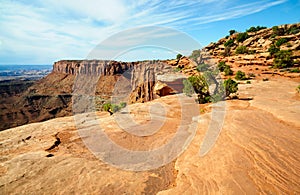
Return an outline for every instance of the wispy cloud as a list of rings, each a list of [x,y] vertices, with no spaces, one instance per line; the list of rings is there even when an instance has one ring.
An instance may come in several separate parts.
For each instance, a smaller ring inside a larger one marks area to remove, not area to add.
[[[191,29],[208,23],[240,17],[262,11],[271,7],[285,2],[285,0],[256,0],[246,4],[245,1],[213,0],[196,0],[192,1],[188,0],[123,0],[112,0],[108,1],[104,0],[37,0],[28,1],[22,0],[12,0],[10,1],[0,0],[0,59],[0,63],[11,62],[13,57],[25,63],[31,62],[35,63],[46,62],[51,62],[63,58],[84,58],[94,46],[111,35],[126,29],[141,26],[157,25],[171,27],[187,32]],[[138,37],[142,36],[131,35],[127,41],[139,41]],[[168,34],[161,33],[160,36],[169,36]],[[127,40],[122,40],[124,44]]]

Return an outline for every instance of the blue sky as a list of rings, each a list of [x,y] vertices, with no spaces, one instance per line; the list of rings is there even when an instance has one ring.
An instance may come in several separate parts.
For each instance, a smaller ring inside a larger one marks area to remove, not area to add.
[[[229,30],[245,31],[249,27],[258,25],[270,27],[282,24],[300,22],[300,0],[255,0],[251,1],[229,0],[125,0],[35,0],[28,1],[21,0],[0,0],[0,64],[51,64],[55,61],[62,59],[79,59],[86,58],[93,49],[99,44],[118,33],[134,28],[149,26],[157,26],[175,29],[192,38],[203,46],[215,41],[227,35]],[[136,60],[154,58],[171,58],[175,56],[177,51],[172,51],[155,47],[149,47],[140,50],[132,51],[119,58],[123,60]],[[170,33],[160,32],[160,42],[169,41]],[[144,33],[143,37],[133,34],[133,38],[142,45],[146,35]],[[126,44],[115,41],[112,45],[117,48],[119,44]],[[197,43],[189,49],[196,49]],[[180,45],[182,41],[173,39]],[[185,55],[191,51],[185,51]],[[147,34],[150,39],[151,34]]]

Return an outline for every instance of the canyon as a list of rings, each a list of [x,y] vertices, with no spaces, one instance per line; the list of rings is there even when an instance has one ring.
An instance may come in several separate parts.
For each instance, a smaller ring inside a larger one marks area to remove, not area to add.
[[[233,34],[194,52],[191,57],[169,60],[150,60],[135,62],[122,62],[102,60],[62,60],[54,63],[52,73],[33,83],[25,83],[19,88],[20,82],[9,85],[0,85],[1,97],[0,122],[0,194],[156,194],[300,194],[300,124],[299,120],[300,108],[300,94],[298,90],[300,82],[300,72],[290,70],[299,70],[299,32],[273,36],[276,28],[268,28],[248,33],[248,38],[240,42],[236,40],[239,33]],[[192,97],[185,96],[182,92],[182,81],[187,77],[200,74],[197,69],[199,64],[208,63],[216,67],[223,60],[233,71],[233,75],[218,74],[219,79],[233,78],[238,71],[244,71],[249,80],[238,80],[238,97],[215,103],[197,104]],[[293,66],[279,69],[273,67],[275,57],[270,55],[269,48],[281,38],[285,38],[287,42],[279,46],[281,50],[290,49],[294,62]],[[103,109],[106,103],[118,104],[127,103],[118,112],[110,113]],[[300,24],[292,24],[277,27],[287,33],[299,28]],[[246,46],[249,53],[235,54],[236,49],[241,46]],[[229,49],[223,45],[230,40],[235,40]],[[211,147],[203,153],[208,138]],[[218,127],[220,131],[210,132],[211,127]],[[169,150],[161,150],[167,146]],[[178,155],[172,156],[177,151]]]

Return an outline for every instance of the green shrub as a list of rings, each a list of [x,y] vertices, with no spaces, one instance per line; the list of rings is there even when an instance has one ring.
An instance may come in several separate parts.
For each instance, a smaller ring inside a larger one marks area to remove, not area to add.
[[[194,60],[197,61],[197,60],[200,56],[201,55],[201,51],[199,50],[193,50],[191,56],[190,54],[189,58]]]
[[[288,30],[288,34],[296,34],[300,32],[300,27],[294,26],[293,26]]]
[[[180,72],[182,69],[183,68],[177,67],[173,70],[176,72]]]
[[[230,35],[234,35],[232,34],[236,33],[236,30],[230,30],[229,33]]]
[[[184,55],[181,54],[177,54],[176,59],[178,60]]]
[[[237,80],[246,80],[247,79],[245,73],[239,70],[240,71],[237,71],[235,78]]]
[[[111,114],[112,114],[118,111],[122,108],[126,107],[126,103],[125,102],[121,102],[120,105],[108,103],[103,104],[103,110],[109,112]]]
[[[245,31],[248,32],[256,32],[263,29],[265,29],[268,27],[260,26],[255,27],[253,26],[251,27]]]
[[[247,54],[248,52],[248,50],[246,46],[241,46],[237,47],[237,48],[235,52],[237,54]]]
[[[251,84],[251,81],[248,80],[247,82],[246,80],[246,84]]]
[[[277,40],[275,44],[278,48],[279,47],[283,44],[287,42],[288,40],[284,38],[281,38]]]
[[[282,28],[277,27],[279,26],[274,26],[272,27],[273,33],[273,35],[277,36],[281,36],[284,35],[284,29]]]
[[[231,39],[226,42],[224,44],[225,47],[230,47],[234,45],[234,41],[235,40]]]
[[[111,103],[106,103],[104,104],[103,105],[103,110],[105,111],[109,111],[111,107]]]
[[[246,33],[248,32],[243,32],[245,33],[240,33],[238,34],[236,39],[238,42],[242,42],[249,38],[248,34]]]
[[[293,66],[294,63],[292,57],[292,52],[288,50],[281,50],[276,53],[275,54],[274,62],[273,63],[273,67],[276,68],[285,68]]]
[[[230,78],[224,81],[225,94],[227,98],[230,94],[235,93],[237,92],[238,88],[238,83],[233,80]]]
[[[127,102],[121,102],[120,104],[120,108],[125,108],[127,104],[125,103]]]
[[[291,69],[290,72],[293,73],[300,73],[300,69],[298,68],[293,68],[295,69]]]
[[[280,51],[280,49],[276,47],[276,46],[272,44],[268,50],[268,51],[272,57],[275,53],[276,53]]]
[[[197,71],[199,72],[203,72],[208,70],[209,69],[209,65],[207,64],[203,64],[205,63],[198,65],[196,68]]]
[[[267,78],[263,78],[263,81],[268,81],[270,79]]]
[[[226,66],[226,63],[222,61],[220,63],[219,61],[218,68],[220,71],[221,72],[223,72]]]
[[[298,93],[300,93],[300,85],[299,85],[296,90],[297,90]]]
[[[209,86],[208,85],[204,76],[200,75],[196,75],[198,76],[192,76],[188,78],[189,79],[183,81],[184,86],[183,91],[186,95],[190,96],[194,93],[193,92],[197,93],[197,99],[198,103],[202,104],[205,103],[210,102]]]
[[[114,113],[120,110],[121,109],[119,105],[113,104],[111,106],[111,112]]]
[[[226,65],[224,69],[225,76],[233,75],[233,71],[231,70],[230,66]]]

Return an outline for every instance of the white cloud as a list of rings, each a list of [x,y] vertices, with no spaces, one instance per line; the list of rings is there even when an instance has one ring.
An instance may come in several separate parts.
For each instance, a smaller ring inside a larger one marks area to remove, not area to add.
[[[51,62],[55,59],[66,58],[83,58],[88,54],[91,49],[111,35],[126,29],[139,26],[158,25],[172,27],[186,31],[202,24],[239,17],[258,12],[273,6],[285,2],[285,0],[266,0],[262,1],[258,0],[248,3],[240,1],[218,0],[148,0],[81,0],[34,0],[30,1],[20,0],[12,0],[10,1],[0,0],[0,36],[2,44],[0,46],[0,60],[9,61],[13,57],[35,63],[44,62]],[[142,42],[147,33],[154,34],[151,32],[141,32],[141,35],[135,34],[129,35],[116,40],[115,44],[128,44],[134,42]],[[158,36],[171,36],[167,33],[154,33]]]

